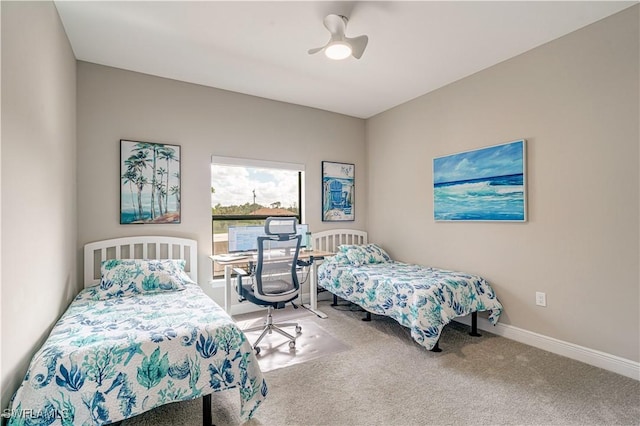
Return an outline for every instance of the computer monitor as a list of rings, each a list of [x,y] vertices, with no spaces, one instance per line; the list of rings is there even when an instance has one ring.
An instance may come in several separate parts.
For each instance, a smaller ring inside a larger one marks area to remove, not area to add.
[[[232,253],[253,251],[257,251],[257,237],[266,235],[264,231],[264,226],[241,226],[233,225],[228,227],[228,252]],[[309,228],[307,224],[298,224],[296,227],[296,233],[302,237],[301,247],[305,247],[305,236]],[[283,247],[287,245],[286,243],[279,243],[275,242],[271,244],[271,248]]]

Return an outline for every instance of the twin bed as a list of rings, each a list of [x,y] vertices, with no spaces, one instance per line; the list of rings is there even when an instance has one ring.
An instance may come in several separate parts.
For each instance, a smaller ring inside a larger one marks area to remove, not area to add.
[[[211,396],[213,392],[239,388],[241,419],[250,419],[267,394],[267,387],[251,345],[232,319],[204,293],[195,281],[197,277],[197,249],[195,241],[168,237],[136,237],[103,241],[85,245],[85,286],[56,324],[46,342],[34,356],[24,380],[12,401],[9,425],[99,425],[116,423],[166,403],[203,398],[203,425],[211,426]]]
[[[502,307],[489,283],[480,276],[394,261],[380,246],[368,243],[366,231],[333,230],[314,233],[314,248],[335,252],[334,256],[326,259],[318,269],[318,286],[334,294],[334,305],[336,296],[358,305],[366,311],[368,320],[371,313],[388,316],[409,329],[414,340],[429,350],[440,351],[438,341],[444,326],[457,317],[472,315],[472,335],[477,335],[477,311],[490,311],[489,321],[495,325],[502,311]]]
[[[241,419],[249,420],[267,395],[267,387],[251,344],[229,315],[205,294],[197,284],[197,246],[194,240],[165,237],[131,237],[86,244],[84,252],[84,288],[56,324],[49,337],[33,358],[23,382],[12,399],[8,425],[102,425],[116,423],[164,404],[198,398],[203,398],[203,425],[211,426],[211,393],[235,388],[239,390]],[[318,285],[336,296],[358,305],[369,313],[389,316],[410,330],[415,341],[429,350],[437,350],[441,330],[454,318],[472,314],[474,331],[477,311],[490,311],[489,320],[495,325],[503,309],[489,283],[479,276],[393,261],[381,247],[367,242],[367,233],[362,231],[335,230],[314,233],[314,249],[335,252],[318,267]]]

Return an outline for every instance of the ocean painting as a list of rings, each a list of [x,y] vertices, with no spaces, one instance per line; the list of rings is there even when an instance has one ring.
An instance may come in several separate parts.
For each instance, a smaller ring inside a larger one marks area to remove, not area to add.
[[[180,207],[181,186],[180,181],[180,146],[166,144],[121,140],[120,201],[121,199],[120,218],[120,224],[176,224],[181,222]]]
[[[526,221],[525,139],[512,142],[433,159],[434,195],[434,217],[436,221]]]

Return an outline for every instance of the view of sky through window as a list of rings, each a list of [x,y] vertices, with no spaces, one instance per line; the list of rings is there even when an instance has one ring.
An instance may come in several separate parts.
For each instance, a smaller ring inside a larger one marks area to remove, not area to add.
[[[211,196],[212,205],[231,206],[249,204],[257,204],[264,207],[279,208],[298,208],[298,171],[288,170],[212,164],[211,185],[213,189]]]

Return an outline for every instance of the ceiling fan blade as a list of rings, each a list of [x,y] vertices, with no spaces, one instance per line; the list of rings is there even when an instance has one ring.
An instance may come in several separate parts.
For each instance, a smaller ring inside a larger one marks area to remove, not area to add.
[[[345,38],[350,44],[352,48],[352,56],[356,58],[356,59],[360,59],[367,45],[368,41],[368,36],[364,35],[358,37],[350,38]]]
[[[324,47],[320,47],[311,49],[308,50],[308,54],[314,54],[319,52],[325,49],[326,47],[327,46],[322,46]]]
[[[346,24],[346,19],[341,16],[334,14],[330,14],[325,17],[323,22],[328,31],[332,34],[332,38],[335,36],[343,37],[345,32]]]

